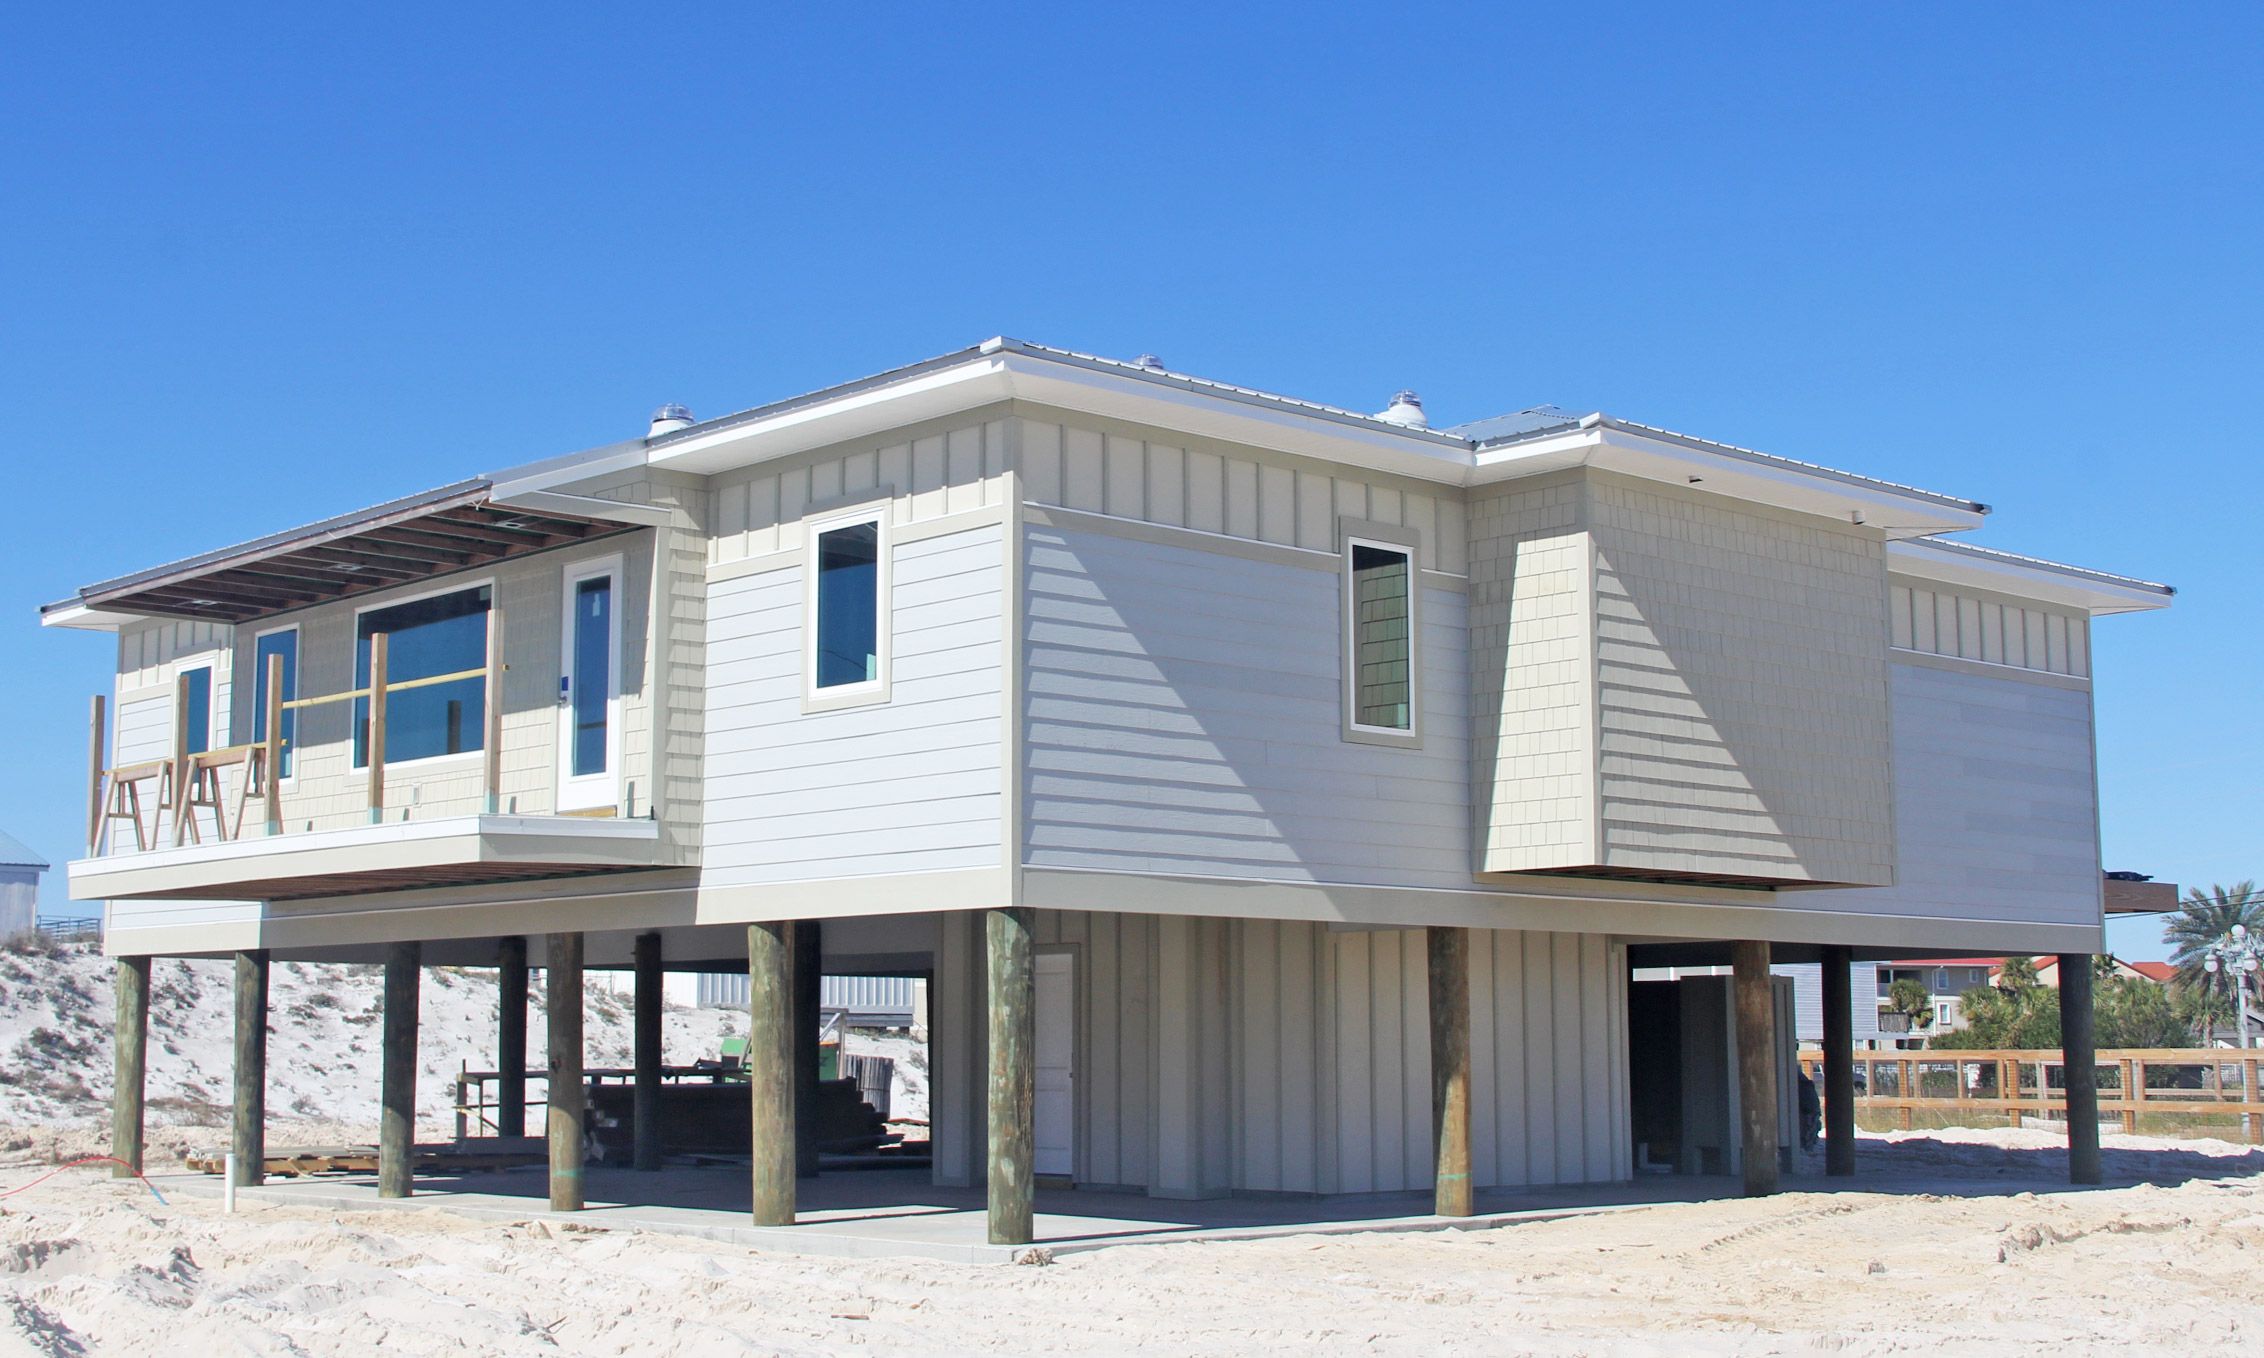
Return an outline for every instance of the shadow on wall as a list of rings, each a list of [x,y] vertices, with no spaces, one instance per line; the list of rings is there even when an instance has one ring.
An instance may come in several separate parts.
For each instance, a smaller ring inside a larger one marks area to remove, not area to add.
[[[1885,884],[1892,881],[1891,801],[1884,593],[1865,571],[1877,571],[1876,550],[1808,541],[1823,532],[1762,522],[1749,536],[1732,528],[1729,543],[1757,542],[1769,549],[1711,544],[1702,530],[1682,536],[1615,530],[1600,534],[1595,560],[1601,858],[1609,866],[1824,883]]]
[[[1059,529],[1031,530],[1024,579],[1027,603],[1028,861],[1039,865],[1362,884],[1469,886],[1468,727],[1462,596],[1434,589],[1425,595],[1423,744],[1413,751],[1349,742],[1342,737],[1341,606],[1337,573]]]

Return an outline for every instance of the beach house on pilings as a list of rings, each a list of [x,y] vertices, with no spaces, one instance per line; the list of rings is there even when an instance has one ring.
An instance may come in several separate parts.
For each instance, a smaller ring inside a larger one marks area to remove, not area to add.
[[[1792,1113],[1789,1000],[1767,962],[2006,952],[2088,954],[2102,945],[2101,880],[2093,767],[2092,619],[2166,606],[2166,587],[1965,545],[1984,504],[1596,414],[1542,408],[1435,430],[1410,392],[1367,415],[1127,361],[1005,339],[706,422],[669,406],[631,440],[506,470],[90,586],[43,611],[46,624],[116,633],[116,688],[98,702],[89,855],[68,867],[73,897],[104,899],[122,983],[120,1154],[137,1157],[148,960],[179,955],[238,959],[238,1174],[258,1174],[268,959],[387,960],[395,1008],[413,1005],[418,963],[549,969],[556,1205],[580,1203],[576,1008],[584,967],[748,971],[754,1219],[792,1222],[806,980],[817,973],[930,977],[934,1179],[988,1187],[992,1239],[1029,1240],[1034,1179],[1171,1197],[1435,1190],[1441,1213],[1469,1212],[1474,1189],[1627,1180],[1643,1157],[1772,1183]],[[1734,962],[1737,978],[1660,1003],[1631,969]],[[384,1192],[409,1192],[404,1082],[388,1083]],[[639,1126],[640,1163],[658,1164],[667,1128]],[[388,1021],[397,1063],[414,1025]]]

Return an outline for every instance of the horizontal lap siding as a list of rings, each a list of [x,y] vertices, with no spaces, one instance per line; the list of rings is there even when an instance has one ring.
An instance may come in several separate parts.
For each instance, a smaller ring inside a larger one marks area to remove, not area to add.
[[[891,692],[886,703],[819,713],[802,712],[803,569],[798,565],[718,582],[709,588],[703,858],[708,883],[737,884],[990,866],[1001,862],[1003,530],[991,526],[891,547]]]
[[[1837,893],[1798,893],[1780,898],[1781,905],[1822,910],[2095,925],[2100,919],[2100,874],[2090,694],[2006,676],[1959,673],[1917,665],[1891,665],[1898,883],[1852,897]]]
[[[1464,887],[1469,881],[1463,596],[1436,588],[1424,594],[1425,747],[1403,750],[1347,742],[1341,738],[1341,612],[1337,574],[1086,532],[1032,528],[1027,535],[1027,854],[1031,864],[1317,881]]]

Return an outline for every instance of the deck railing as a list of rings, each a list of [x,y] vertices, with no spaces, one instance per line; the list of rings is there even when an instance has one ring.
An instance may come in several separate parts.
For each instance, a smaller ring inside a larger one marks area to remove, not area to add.
[[[484,810],[498,810],[502,767],[502,614],[489,611],[484,663],[476,668],[397,681],[388,676],[388,633],[371,634],[368,685],[326,694],[283,700],[283,656],[269,655],[263,689],[263,739],[199,752],[189,750],[190,681],[186,673],[176,679],[172,716],[172,752],[168,757],[112,766],[106,763],[106,699],[96,694],[92,702],[89,772],[88,856],[101,855],[105,828],[114,821],[130,822],[137,850],[153,848],[168,816],[172,845],[204,841],[198,812],[210,810],[214,841],[240,839],[248,801],[262,800],[266,835],[283,834],[282,762],[287,746],[282,734],[283,714],[341,702],[368,701],[366,803],[370,823],[380,823],[385,816],[387,702],[391,694],[485,677],[483,746]],[[237,770],[232,818],[223,772]]]
[[[1917,1112],[1997,1114],[2017,1128],[2025,1116],[2066,1115],[2064,1055],[2053,1049],[1855,1051],[1858,1086],[1855,1107],[1892,1113],[1906,1131],[1915,1127]],[[2172,1115],[2238,1116],[2250,1144],[2264,1144],[2264,1102],[2257,1099],[2259,1066],[2264,1063],[2264,1048],[2104,1049],[2096,1053],[2100,1114],[2119,1116],[2126,1131],[2137,1132],[2141,1116]],[[1822,1090],[1824,1052],[1806,1048],[1798,1053],[1799,1065]]]

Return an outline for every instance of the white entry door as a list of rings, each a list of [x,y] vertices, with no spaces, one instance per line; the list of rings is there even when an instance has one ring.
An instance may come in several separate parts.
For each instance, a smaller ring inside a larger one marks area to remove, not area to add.
[[[1074,954],[1058,952],[1038,954],[1035,959],[1035,1034],[1034,1171],[1040,1175],[1067,1177],[1074,1176]]]

